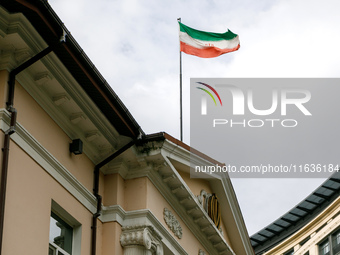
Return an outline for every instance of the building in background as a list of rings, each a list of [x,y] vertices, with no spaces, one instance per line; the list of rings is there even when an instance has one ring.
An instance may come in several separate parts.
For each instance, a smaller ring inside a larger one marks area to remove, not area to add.
[[[294,208],[271,224],[250,237],[256,255],[339,255],[340,253],[340,172],[336,172],[311,194]]]
[[[232,185],[228,178],[190,178],[190,161],[207,166],[213,166],[219,163],[192,149],[164,132],[146,136],[141,128],[74,39],[46,1],[42,0],[2,0],[0,7],[0,141],[2,148],[1,156],[0,209],[0,254],[62,254],[66,255],[153,254],[161,255],[180,254],[235,254],[239,255],[254,254]]]

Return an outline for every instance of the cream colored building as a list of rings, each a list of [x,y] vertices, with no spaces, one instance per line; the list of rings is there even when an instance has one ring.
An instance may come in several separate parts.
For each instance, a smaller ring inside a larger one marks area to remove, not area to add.
[[[252,236],[251,241],[257,255],[325,255],[340,255],[340,172],[334,174],[311,194],[294,208],[271,224]]]
[[[114,92],[88,58],[46,1],[40,0],[3,0],[0,6],[0,135],[1,152],[0,227],[0,254],[7,255],[30,254],[70,254],[75,255],[150,254],[165,255],[176,254],[243,255],[254,254],[232,185],[228,178],[212,178],[192,179],[189,174],[191,159],[202,165],[216,165],[214,160],[196,151],[165,133],[146,135]],[[213,193],[219,198],[217,203]]]

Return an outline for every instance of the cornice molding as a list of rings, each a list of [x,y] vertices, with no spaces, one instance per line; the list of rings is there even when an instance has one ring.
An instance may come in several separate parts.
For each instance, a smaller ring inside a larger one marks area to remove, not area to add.
[[[16,132],[11,137],[12,140],[58,182],[86,208],[94,214],[96,211],[96,200],[93,194],[87,189],[61,164],[32,136],[24,129],[20,123],[17,123],[16,128]],[[148,210],[142,210],[127,212],[123,210],[120,206],[116,205],[107,207],[105,206],[102,207],[102,214],[99,218],[103,223],[108,222],[118,222],[121,226],[144,225],[151,225],[159,232],[162,237],[164,243],[176,254],[188,255],[181,246],[152,213]],[[8,111],[4,109],[0,109],[0,129],[4,132],[9,128],[10,118]]]
[[[41,93],[43,92],[39,90],[39,86],[33,81],[32,76],[25,71],[25,72],[18,75],[17,79],[20,84],[49,115],[62,129],[71,139],[81,139],[84,144],[84,153],[89,157],[91,161],[95,164],[101,161],[106,155],[102,156],[98,155],[98,149],[86,140],[86,133],[81,128],[71,122],[70,117],[71,116],[67,116],[54,105],[52,99]]]
[[[247,254],[254,254],[254,251],[251,245],[248,232],[244,221],[240,207],[238,203],[236,195],[231,182],[229,178],[222,178],[222,186],[226,195],[226,197],[227,201],[223,201],[221,197],[220,196],[221,202],[222,203],[228,203],[230,206],[231,211],[237,227],[238,232],[240,233],[240,237]]]
[[[39,52],[43,49],[47,47],[47,45],[43,39],[39,35],[28,20],[25,17],[22,13],[17,13],[11,14],[7,12],[4,8],[0,7],[0,36],[3,37],[13,34],[18,34],[27,45],[26,50],[30,55],[34,55],[34,54]],[[17,66],[22,63],[23,59],[18,59],[12,58],[10,62],[4,63],[4,59],[0,58],[0,68],[5,69],[9,71]],[[15,49],[13,45],[13,47],[9,49],[2,49],[6,52],[15,52],[15,51],[19,52],[24,49]]]
[[[90,141],[87,138],[89,130],[84,129],[84,127],[72,123],[72,119],[61,110],[61,108],[55,105],[52,98],[45,93],[44,86],[48,87],[48,85],[43,85],[37,86],[37,82],[33,79],[37,75],[30,70],[25,70],[16,77],[18,81],[25,89],[64,131],[71,139],[80,138],[84,143],[84,152],[91,160],[95,164],[99,163],[123,144],[126,144],[124,137],[120,136],[114,128],[103,115],[65,68],[59,61],[54,54],[49,54],[41,60],[48,71],[50,77],[53,77],[63,89],[68,100],[74,102],[80,110],[80,113],[94,125],[95,129],[90,131],[92,132],[97,131],[98,137],[106,141],[106,144],[111,146],[111,148],[107,148],[103,145],[101,150]]]
[[[219,195],[220,204],[229,206],[238,229],[240,236],[243,245],[246,250],[247,254],[254,254],[253,249],[250,242],[249,237],[242,215],[236,196],[229,177],[227,173],[222,174],[212,175],[206,175],[206,179],[211,181],[212,185],[215,189],[218,182],[219,189],[225,194],[225,197]],[[170,141],[166,140],[162,149],[162,153],[165,158],[170,158],[183,163],[186,165],[215,165],[208,160],[197,155],[175,144]],[[223,210],[223,205],[222,207],[222,220],[224,214],[226,214]]]
[[[24,41],[28,43],[30,48],[33,48],[39,52],[39,51],[48,46],[45,42],[39,35],[31,24],[22,13],[8,13],[4,8],[0,7],[0,29],[2,30],[1,35],[3,38],[7,34],[11,34],[18,33],[24,40]],[[5,33],[2,31],[6,31]]]
[[[80,183],[61,163],[38,142],[20,123],[16,123],[16,133],[10,136],[12,140],[47,172],[67,190],[81,203],[90,211],[95,214],[96,210],[96,200],[93,194]],[[8,111],[4,109],[0,109],[0,126],[1,130],[5,132],[9,128],[10,118]]]
[[[340,197],[334,201],[325,209],[318,215],[314,219],[288,238],[282,242],[278,245],[266,252],[266,254],[277,254],[280,250],[284,250],[289,248],[296,243],[301,243],[297,240],[301,239],[301,241],[310,236],[311,238],[298,250],[296,252],[297,255],[301,255],[308,251],[308,250],[322,241],[326,236],[330,234],[338,228],[340,224],[340,206],[339,208],[340,201]],[[321,230],[319,226],[323,226]]]
[[[38,72],[33,72],[34,68],[28,68],[16,76],[17,80],[28,92],[46,111],[51,117],[64,131],[71,139],[81,138],[84,143],[84,153],[96,164],[100,162],[128,141],[127,137],[120,136],[112,125],[101,112],[65,67],[54,53],[50,53],[39,61],[42,70]],[[0,70],[5,70],[10,71],[22,63],[24,58],[30,57],[43,50],[48,46],[24,15],[20,13],[10,14],[0,6],[0,36],[4,37],[8,35],[17,36],[20,41],[20,47],[25,44],[25,48],[16,49],[14,45],[9,45],[9,49],[3,49],[0,53]],[[67,93],[64,93],[68,100],[74,101],[84,114],[91,122],[95,126],[102,141],[106,140],[105,145],[98,146],[86,140],[88,130],[83,129],[72,124],[69,119],[53,101],[52,97],[46,93],[46,89],[49,85],[44,84],[37,86],[41,81],[36,79],[40,73],[47,73],[49,79],[55,79],[54,85],[58,84]],[[11,40],[6,42],[10,44]]]
[[[234,251],[231,248],[202,207],[195,196],[174,167],[166,155],[163,155],[164,151],[162,149],[161,153],[168,166],[167,170],[164,168],[159,171],[150,179],[159,190],[179,216],[196,237],[206,250],[209,250],[210,254],[226,254],[235,255]],[[182,185],[183,189],[177,189]]]
[[[103,223],[110,222],[116,222],[120,224],[120,225],[124,227],[140,225],[151,226],[156,230],[162,241],[174,254],[180,254],[187,255],[187,253],[181,246],[178,242],[163,225],[154,215],[150,210],[146,209],[131,211],[125,211],[121,206],[117,205],[110,206],[103,206],[103,213],[99,218]]]
[[[163,146],[161,149],[157,148],[158,154],[154,152],[152,153],[139,155],[139,157],[147,158],[148,165],[143,168],[134,170],[124,171],[124,167],[122,168],[117,167],[114,172],[119,174],[125,179],[131,179],[143,177],[147,177],[155,186],[177,214],[201,243],[205,250],[209,250],[210,255],[216,254],[222,254],[235,255],[234,251],[233,251],[222,235],[198,201],[196,197],[179,174],[168,158],[171,157],[176,153],[177,157],[181,157],[181,147],[177,148],[179,146],[173,145],[170,141],[165,141],[166,150]],[[184,151],[183,161],[187,165],[188,156],[190,152]],[[162,161],[154,166],[152,162],[159,162]],[[207,163],[205,159],[196,159],[204,161],[206,165]]]
[[[195,196],[173,166],[167,157],[161,153],[164,158],[165,164],[157,165],[154,170],[152,166],[148,166],[143,170],[136,174],[132,175],[127,174],[126,178],[148,177],[183,221],[189,228],[203,246],[205,250],[210,250],[210,255],[217,254],[230,254],[235,255],[205,211],[203,209]],[[95,198],[92,193],[88,190],[63,166],[33,137],[17,122],[17,132],[10,137],[15,142],[67,190],[83,204],[87,209],[93,213],[96,211],[96,203]],[[127,213],[119,207],[103,207],[103,214],[100,218],[103,222],[116,221],[122,225],[131,225],[137,222],[143,224],[149,224],[150,222],[157,226],[157,229],[162,229],[162,235],[166,236],[165,240],[172,240],[170,246],[180,251],[180,254],[186,254],[174,240],[170,238],[168,232],[156,218],[152,214],[147,211]],[[8,112],[4,109],[0,109],[0,128],[5,132],[9,127],[10,118]]]

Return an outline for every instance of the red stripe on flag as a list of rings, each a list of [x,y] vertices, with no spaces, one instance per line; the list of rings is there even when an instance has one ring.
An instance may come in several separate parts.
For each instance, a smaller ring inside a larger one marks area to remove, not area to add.
[[[204,58],[211,58],[219,56],[223,54],[235,51],[239,49],[240,48],[240,44],[238,44],[235,48],[227,49],[222,49],[215,47],[208,47],[201,49],[194,47],[182,42],[180,42],[180,50],[185,53],[188,54],[193,55]]]

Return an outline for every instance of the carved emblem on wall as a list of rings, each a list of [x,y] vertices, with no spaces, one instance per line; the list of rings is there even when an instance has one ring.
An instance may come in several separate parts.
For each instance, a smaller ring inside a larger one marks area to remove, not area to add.
[[[163,211],[164,219],[167,225],[174,234],[174,235],[180,239],[182,238],[182,228],[179,223],[178,221],[171,211],[166,208],[164,208],[164,213]]]
[[[207,212],[209,216],[212,220],[218,229],[220,228],[221,219],[221,215],[219,202],[217,197],[214,193],[212,194],[208,193],[204,190],[201,190],[201,194],[197,196],[198,201],[206,212]]]

